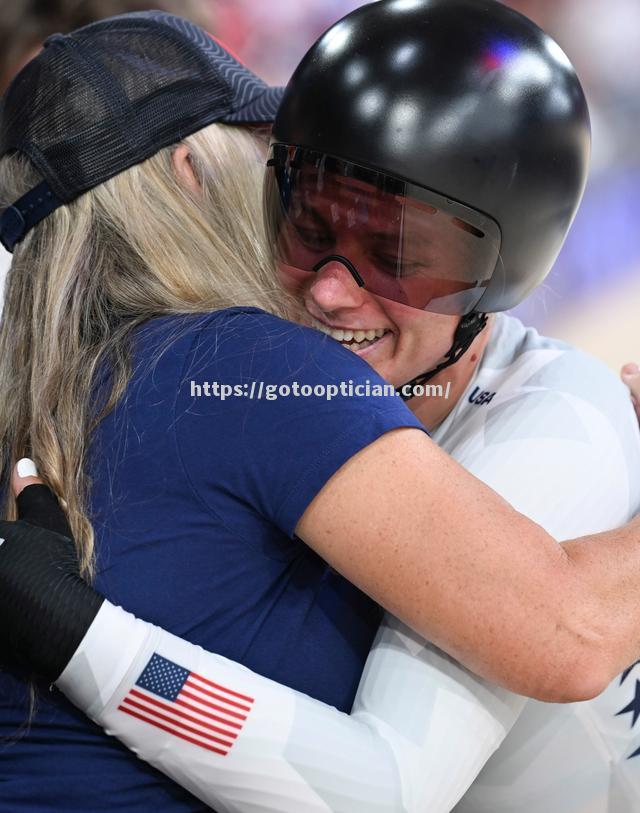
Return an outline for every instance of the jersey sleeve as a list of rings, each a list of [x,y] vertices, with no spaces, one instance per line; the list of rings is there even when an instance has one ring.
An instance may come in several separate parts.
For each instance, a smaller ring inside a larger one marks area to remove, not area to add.
[[[351,457],[386,432],[403,426],[425,430],[387,383],[377,375],[369,365],[324,334],[257,311],[250,313],[232,313],[206,321],[198,332],[179,383],[174,422],[178,452],[189,482],[200,500],[218,516],[228,509],[229,494],[249,504],[263,517],[290,536],[309,503],[328,480]]]
[[[501,740],[523,702],[459,669],[452,671],[452,661],[388,618],[369,657],[358,697],[351,715],[260,676],[242,666],[178,638],[106,602],[57,684],[75,705],[135,753],[220,813],[425,813],[448,813]]]
[[[610,529],[629,520],[637,508],[640,495],[640,451],[636,421],[625,389],[605,366],[578,351],[570,350],[560,353],[537,372],[513,372],[517,385],[505,388],[487,406],[467,404],[441,446],[461,464],[560,541]],[[526,371],[526,357],[522,365]]]

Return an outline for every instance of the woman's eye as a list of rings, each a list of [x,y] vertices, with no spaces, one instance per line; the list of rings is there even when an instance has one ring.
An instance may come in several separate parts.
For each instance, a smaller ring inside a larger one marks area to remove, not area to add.
[[[410,276],[419,272],[422,267],[420,263],[408,260],[399,260],[397,255],[382,255],[378,254],[373,257],[373,261],[378,268],[385,273],[397,276]]]
[[[313,228],[306,228],[296,224],[296,232],[301,242],[308,248],[315,251],[326,250],[333,246],[333,235],[325,231]]]
[[[400,259],[395,255],[387,255],[377,254],[371,258],[378,269],[383,272],[395,276],[402,277],[406,277],[418,275],[426,273],[427,267],[425,262],[407,259]]]
[[[395,276],[398,271],[398,260],[397,256],[376,254],[371,256],[371,258],[375,266],[380,270],[384,272]]]

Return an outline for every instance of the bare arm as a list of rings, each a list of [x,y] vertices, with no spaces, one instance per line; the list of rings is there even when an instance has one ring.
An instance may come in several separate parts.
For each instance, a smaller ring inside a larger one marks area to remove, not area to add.
[[[347,462],[318,494],[298,523],[297,534],[336,569],[423,636],[436,644],[475,672],[518,693],[554,702],[584,699],[597,695],[610,680],[640,655],[640,521],[614,531],[558,545],[541,527],[527,519],[415,429],[403,429],[388,433]]]

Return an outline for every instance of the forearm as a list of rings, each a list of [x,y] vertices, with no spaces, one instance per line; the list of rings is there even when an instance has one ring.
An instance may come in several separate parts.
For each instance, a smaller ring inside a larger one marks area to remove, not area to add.
[[[362,719],[363,713],[383,735],[387,729],[395,732],[388,742],[396,755],[398,768],[403,778],[403,788],[412,793],[413,809],[423,811],[450,811],[475,779],[487,760],[501,744],[517,720],[528,699],[484,681],[418,635],[401,622],[387,614],[379,630],[365,667],[352,712]],[[403,743],[411,743],[404,753],[397,747]]]
[[[558,546],[558,554],[550,567],[547,561],[542,584],[540,571],[532,571],[529,590],[524,599],[520,590],[526,590],[526,583],[496,579],[495,592],[500,598],[498,605],[502,618],[488,654],[479,649],[470,637],[468,646],[460,658],[469,668],[519,693],[548,702],[572,702],[591,699],[601,693],[620,672],[640,658],[640,599],[637,588],[640,571],[640,518],[621,528],[568,541]],[[485,623],[490,613],[480,608],[478,624]],[[524,650],[519,635],[526,643],[529,651]],[[493,633],[484,629],[484,640]]]
[[[401,810],[396,767],[387,746],[365,726],[327,706],[310,700],[219,656],[212,655],[106,603],[79,649],[58,682],[58,687],[108,733],[217,811],[278,811],[282,813],[379,810],[383,813]],[[163,669],[189,672],[189,678],[175,701],[165,696],[177,688],[172,676],[163,684]],[[162,658],[154,676],[149,676],[149,663]],[[317,707],[329,713],[328,721],[319,717]],[[124,653],[118,641],[132,641]]]
[[[551,535],[527,518],[425,438],[408,431],[388,434],[348,461],[315,498],[296,527],[296,533],[340,573],[411,628],[487,680],[521,694],[544,700],[578,699],[583,687],[577,693],[567,681],[580,672],[582,652],[576,645],[574,630],[567,625],[576,584],[567,557]],[[373,471],[374,493],[359,486]]]
[[[618,529],[569,541],[563,544],[570,579],[576,586],[569,606],[575,638],[593,662],[600,661],[604,673],[594,675],[594,680],[605,685],[614,677],[640,657],[640,595],[637,588],[640,577],[640,516]]]
[[[351,716],[260,676],[243,667],[179,639],[106,603],[58,684],[73,702],[132,750],[218,811],[268,812],[397,813],[448,813],[510,728],[524,701],[485,684],[393,622],[382,629],[369,659]],[[198,676],[187,687],[186,706],[158,697],[140,677],[154,654]],[[207,711],[218,719],[202,718],[203,699],[218,707]],[[219,696],[200,695],[199,686]]]
[[[451,609],[452,613],[461,611],[457,603],[466,600],[473,603],[478,595],[477,620],[469,625],[466,645],[458,652],[444,641],[437,642],[475,672],[518,693],[547,702],[573,702],[591,699],[601,693],[612,680],[640,657],[640,598],[637,587],[640,577],[640,517],[620,528],[567,541],[557,546],[557,554],[548,551],[541,565],[521,570],[510,577],[506,571],[494,580],[492,599],[481,583],[476,595],[473,589],[461,590]],[[488,648],[478,647],[478,640],[484,640]]]
[[[494,578],[482,578],[479,560],[469,559],[477,568],[462,580],[453,569],[451,579],[462,584],[450,593],[455,612],[465,613],[464,602],[473,607],[466,663],[496,675],[496,679],[518,691],[547,700],[576,700],[599,692],[619,671],[618,663],[603,646],[614,640],[608,632],[587,647],[585,640],[593,637],[593,626],[589,619],[616,619],[609,609],[602,610],[597,564],[588,577],[562,547],[553,544],[551,537],[565,541],[628,521],[635,507],[630,486],[637,476],[628,468],[616,427],[586,404],[584,422],[592,434],[588,443],[576,444],[573,438],[554,439],[552,444],[539,442],[536,435],[544,436],[545,418],[543,411],[538,429],[529,425],[527,434],[498,442],[487,449],[486,439],[479,433],[466,443],[451,442],[445,449],[464,467],[540,526],[532,531],[540,537],[540,545],[527,554],[527,545],[515,534],[504,557],[498,560]],[[619,643],[636,660],[640,655],[634,644],[638,636],[618,629]],[[475,533],[476,540],[490,528],[491,517],[479,519]],[[518,419],[521,404],[517,400],[511,413],[503,406],[503,420]],[[606,555],[617,556],[616,532],[612,532]],[[628,600],[635,594],[630,585],[637,584],[630,579],[623,589]],[[603,585],[605,597],[610,592],[616,601],[621,590]],[[531,533],[532,525],[520,520],[523,533]],[[507,573],[512,565],[519,572],[513,577]]]

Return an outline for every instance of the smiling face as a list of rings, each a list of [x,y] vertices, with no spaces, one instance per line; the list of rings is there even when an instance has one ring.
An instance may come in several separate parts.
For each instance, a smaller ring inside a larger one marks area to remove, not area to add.
[[[461,316],[471,312],[481,299],[499,259],[500,229],[489,218],[439,194],[380,171],[298,146],[275,143],[271,149],[265,185],[265,217],[283,285],[304,304],[302,321],[326,333],[363,358],[388,382],[399,387],[439,365],[451,348]],[[436,427],[455,404],[474,371],[488,336],[488,329],[478,334],[463,359],[437,374],[429,383],[446,385],[447,400],[424,397],[411,398],[410,406],[428,428]]]
[[[424,312],[376,295],[358,285],[347,268],[340,262],[332,261],[312,275],[306,274],[296,280],[290,270],[280,269],[283,282],[304,304],[307,324],[326,333],[352,351],[361,356],[384,378],[395,386],[399,386],[436,365],[450,348],[460,317]]]
[[[316,170],[302,169],[291,189],[285,216],[279,224],[276,249],[283,284],[304,302],[309,322],[367,360],[385,379],[397,386],[436,366],[451,346],[460,315],[471,296],[475,301],[483,289],[476,280],[478,266],[477,237],[473,227],[425,202],[400,196],[398,189],[390,191],[355,178],[327,172],[321,178]],[[426,306],[435,310],[450,308],[450,314],[423,310]]]

